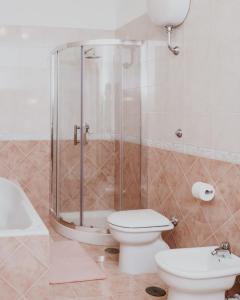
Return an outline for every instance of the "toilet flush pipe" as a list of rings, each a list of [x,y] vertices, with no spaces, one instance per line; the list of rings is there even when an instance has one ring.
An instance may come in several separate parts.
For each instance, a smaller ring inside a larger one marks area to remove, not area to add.
[[[178,55],[180,54],[180,48],[177,46],[173,47],[175,46],[172,46],[171,35],[174,27],[171,25],[167,26],[166,27],[166,28],[168,36],[168,48],[173,54],[177,56]]]

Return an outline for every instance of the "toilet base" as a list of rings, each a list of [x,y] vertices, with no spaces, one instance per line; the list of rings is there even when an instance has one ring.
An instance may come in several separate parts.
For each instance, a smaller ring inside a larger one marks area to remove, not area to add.
[[[169,289],[168,296],[168,300],[225,300],[225,291],[220,291],[213,293],[209,293],[208,295],[207,293],[201,294],[197,293],[195,294],[185,293],[181,291],[176,291],[172,289]]]
[[[120,248],[119,265],[120,271],[126,273],[130,274],[153,273],[157,272],[157,265],[154,257],[159,251],[169,249],[168,245],[164,242],[160,236],[158,239],[150,243],[133,245],[124,244],[120,244]]]

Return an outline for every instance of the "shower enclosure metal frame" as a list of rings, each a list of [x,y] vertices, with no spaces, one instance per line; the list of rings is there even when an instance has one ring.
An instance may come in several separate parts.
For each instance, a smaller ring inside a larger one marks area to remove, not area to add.
[[[128,41],[117,39],[104,39],[100,40],[92,40],[81,42],[68,43],[60,46],[54,49],[51,54],[51,83],[55,82],[54,90],[51,86],[51,166],[50,199],[50,214],[54,224],[58,231],[71,238],[77,239],[84,242],[87,239],[79,239],[76,237],[76,233],[73,233],[74,228],[69,224],[60,224],[59,209],[59,203],[57,198],[58,178],[57,172],[54,180],[54,169],[59,167],[54,165],[54,156],[57,156],[57,146],[55,145],[54,134],[54,130],[56,130],[56,142],[58,142],[58,102],[59,90],[59,53],[70,48],[79,48],[80,52],[81,67],[80,74],[80,82],[81,90],[79,102],[81,115],[80,118],[80,139],[83,141],[83,116],[84,94],[84,84],[83,80],[84,76],[84,47],[89,46],[97,47],[98,46],[133,46],[140,47],[143,43],[140,41]],[[83,193],[84,167],[84,163],[80,168],[80,208],[80,227],[84,228],[83,225],[83,213],[84,209],[83,207],[84,197]],[[96,241],[96,244],[114,245],[112,240],[107,238],[104,242]],[[83,142],[80,142],[80,161],[83,162]],[[122,155],[122,145],[120,145],[120,155]],[[90,238],[89,243],[95,243]],[[122,182],[122,173],[120,179]],[[63,233],[64,229],[68,231]],[[54,197],[56,197],[55,201],[53,202]],[[57,114],[54,109],[54,107],[57,111]],[[141,136],[140,138],[140,145],[141,143]],[[56,191],[53,190],[55,186]]]

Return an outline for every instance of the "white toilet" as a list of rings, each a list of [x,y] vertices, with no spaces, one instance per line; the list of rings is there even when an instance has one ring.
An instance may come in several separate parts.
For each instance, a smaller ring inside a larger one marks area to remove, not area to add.
[[[155,254],[162,250],[169,249],[168,245],[163,241],[161,232],[169,230],[172,230],[174,226],[168,219],[156,211],[149,209],[122,211],[111,214],[108,218],[108,225],[113,236],[120,244],[120,252],[119,263],[120,271],[129,274],[152,273],[157,272],[157,265],[154,258]]]

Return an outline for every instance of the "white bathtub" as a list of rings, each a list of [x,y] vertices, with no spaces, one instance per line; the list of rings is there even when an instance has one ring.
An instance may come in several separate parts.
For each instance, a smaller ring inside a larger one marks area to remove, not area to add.
[[[30,201],[20,186],[4,178],[0,178],[0,237],[12,237],[21,236],[36,235],[48,235],[48,230],[39,216],[33,207]]]

